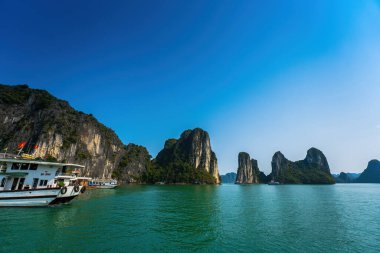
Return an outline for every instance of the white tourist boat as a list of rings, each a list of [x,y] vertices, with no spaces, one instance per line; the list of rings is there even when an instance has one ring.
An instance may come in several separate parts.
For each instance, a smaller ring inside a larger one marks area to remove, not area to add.
[[[85,190],[85,186],[76,183],[78,179],[76,174],[72,172],[85,167],[77,164],[49,162],[34,160],[27,160],[19,158],[0,158],[0,207],[13,206],[45,206],[66,203],[73,199]]]
[[[93,179],[88,182],[88,186],[93,188],[106,189],[112,189],[118,186],[117,181],[118,180],[108,179]]]

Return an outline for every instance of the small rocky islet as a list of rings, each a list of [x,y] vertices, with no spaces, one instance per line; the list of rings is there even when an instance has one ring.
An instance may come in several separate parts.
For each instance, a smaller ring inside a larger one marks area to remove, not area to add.
[[[108,128],[91,115],[76,110],[70,106],[68,102],[59,99],[44,90],[32,89],[25,85],[0,85],[0,149],[16,150],[17,144],[23,141],[29,142],[24,152],[30,152],[34,146],[39,146],[34,156],[54,161],[84,164],[86,168],[82,171],[83,175],[95,178],[114,178],[126,183],[213,184],[218,184],[224,182],[234,182],[238,184],[252,184],[267,183],[272,180],[285,184],[332,184],[336,182],[380,183],[380,162],[376,160],[369,161],[368,167],[360,176],[353,178],[344,172],[334,178],[331,174],[327,159],[321,151],[315,148],[309,149],[304,160],[294,162],[290,161],[279,151],[274,154],[272,160],[272,171],[268,176],[259,170],[257,160],[251,159],[248,153],[243,152],[239,153],[237,173],[231,173],[219,176],[217,158],[211,147],[209,133],[199,128],[184,131],[178,139],[168,139],[165,143],[163,148],[153,160],[146,147],[130,143],[126,145],[122,142],[112,129]]]

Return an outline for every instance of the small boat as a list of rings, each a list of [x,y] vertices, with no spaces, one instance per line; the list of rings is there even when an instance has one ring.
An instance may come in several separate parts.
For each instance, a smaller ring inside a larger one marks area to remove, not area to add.
[[[274,181],[273,179],[267,184],[270,185],[279,185],[280,183],[276,181]]]
[[[12,206],[25,207],[44,206],[60,204],[69,202],[81,193],[85,191],[85,186],[78,184],[76,175],[71,173],[79,168],[84,168],[84,166],[76,164],[51,162],[28,159],[23,159],[20,157],[14,157],[12,158],[0,158],[0,207],[14,207]]]
[[[91,188],[106,189],[112,189],[118,186],[117,181],[118,180],[110,179],[93,179],[88,182],[88,186]]]

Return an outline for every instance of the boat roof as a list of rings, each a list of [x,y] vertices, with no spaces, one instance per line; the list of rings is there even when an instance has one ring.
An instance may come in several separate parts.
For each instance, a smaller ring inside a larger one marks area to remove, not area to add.
[[[50,162],[37,160],[18,159],[6,158],[0,158],[0,162],[13,163],[28,163],[45,165],[56,166],[56,167],[63,166],[69,167],[84,168],[85,166],[77,164],[67,163]]]

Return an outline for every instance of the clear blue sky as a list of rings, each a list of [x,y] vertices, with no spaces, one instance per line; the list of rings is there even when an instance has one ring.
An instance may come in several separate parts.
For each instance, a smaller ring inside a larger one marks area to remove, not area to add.
[[[56,96],[70,102],[76,109],[92,114],[116,132],[125,143],[132,142],[143,145],[154,155],[162,148],[165,139],[179,136],[184,129],[200,127],[210,132],[213,148],[217,154],[221,173],[237,170],[237,152],[246,151],[259,161],[260,169],[270,172],[270,163],[273,153],[280,150],[291,160],[303,159],[308,148],[314,146],[325,152],[333,171],[362,171],[370,159],[380,157],[380,1],[363,0],[319,1],[173,1],[34,1],[0,0],[0,82],[8,84],[26,83],[33,88],[46,89]]]

